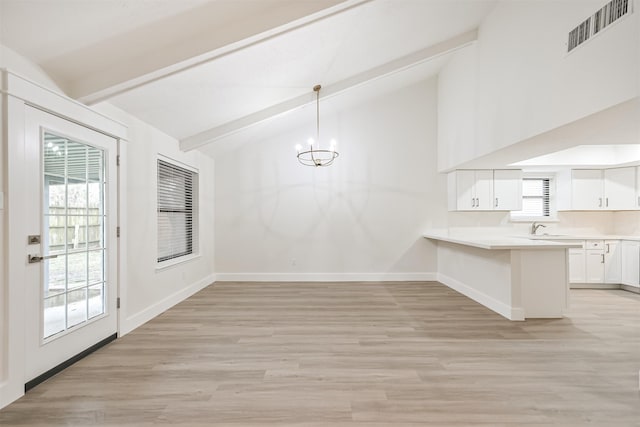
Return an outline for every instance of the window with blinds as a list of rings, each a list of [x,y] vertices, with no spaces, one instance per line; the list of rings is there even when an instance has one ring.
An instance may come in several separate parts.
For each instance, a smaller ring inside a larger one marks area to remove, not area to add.
[[[522,206],[524,208],[520,211],[511,211],[512,218],[525,217],[529,218],[536,217],[543,218],[550,217],[550,178],[524,178],[522,182],[523,188],[522,195],[523,201]]]
[[[159,159],[157,165],[158,182],[157,197],[158,248],[157,261],[159,263],[194,254],[196,250],[196,241],[197,231],[195,227],[197,222],[195,204],[197,197],[197,185],[198,173],[164,160]]]

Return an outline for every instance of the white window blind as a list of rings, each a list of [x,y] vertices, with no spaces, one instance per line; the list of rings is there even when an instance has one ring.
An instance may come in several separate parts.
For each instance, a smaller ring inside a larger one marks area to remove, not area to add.
[[[194,200],[197,200],[197,173],[163,160],[159,159],[157,167],[158,178],[157,209],[158,233],[158,246],[157,263],[193,254],[196,246],[195,236],[196,212],[194,208]]]
[[[550,178],[524,178],[522,182],[523,186],[522,207],[524,208],[520,211],[511,211],[511,217],[550,217]]]

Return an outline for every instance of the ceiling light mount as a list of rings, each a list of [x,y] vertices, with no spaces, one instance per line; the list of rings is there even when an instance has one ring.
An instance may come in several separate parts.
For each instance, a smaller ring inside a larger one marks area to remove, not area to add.
[[[316,138],[315,142],[311,137],[308,141],[309,149],[302,152],[302,147],[300,144],[296,145],[297,154],[297,158],[300,163],[306,166],[321,167],[325,167],[331,165],[338,156],[339,154],[336,150],[336,140],[332,139],[329,144],[329,149],[320,149],[320,124],[319,101],[319,95],[322,87],[318,84],[313,87],[313,91],[316,92]]]

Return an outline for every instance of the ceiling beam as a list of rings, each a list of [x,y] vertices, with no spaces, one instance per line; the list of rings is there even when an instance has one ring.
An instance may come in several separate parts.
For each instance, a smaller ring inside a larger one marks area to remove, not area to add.
[[[308,2],[295,2],[296,7],[287,7],[281,12],[274,9],[270,15],[262,14],[248,17],[245,21],[237,23],[233,28],[224,27],[219,29],[212,29],[212,34],[201,34],[199,39],[213,40],[210,45],[213,49],[186,59],[179,59],[183,52],[190,52],[195,42],[190,39],[181,41],[172,46],[161,49],[148,55],[139,57],[134,61],[129,60],[116,62],[111,66],[76,80],[68,90],[71,97],[87,105],[92,105],[142,86],[215,60],[317,22],[331,17],[374,0],[324,0],[324,7],[322,1]]]
[[[327,86],[323,86],[321,94],[322,100],[373,80],[397,73],[430,60],[437,58],[469,45],[477,40],[477,29],[459,35],[421,50]],[[180,140],[180,148],[184,151],[189,151],[215,142],[227,136],[264,121],[302,107],[316,101],[315,93],[310,92],[240,118]]]

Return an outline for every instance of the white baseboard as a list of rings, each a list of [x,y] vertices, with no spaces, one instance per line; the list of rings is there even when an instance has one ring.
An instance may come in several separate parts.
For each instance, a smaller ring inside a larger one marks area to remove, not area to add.
[[[614,284],[594,283],[570,283],[570,289],[621,289],[621,285],[619,284]]]
[[[182,301],[208,286],[216,281],[216,275],[212,274],[170,295],[149,307],[124,319],[118,335],[122,336],[130,332]]]
[[[510,320],[524,320],[524,309],[520,308],[512,307],[484,293],[480,292],[466,284],[441,273],[438,273],[438,281],[479,303]]]
[[[216,281],[221,282],[381,282],[404,281],[437,281],[437,273],[216,273]]]

